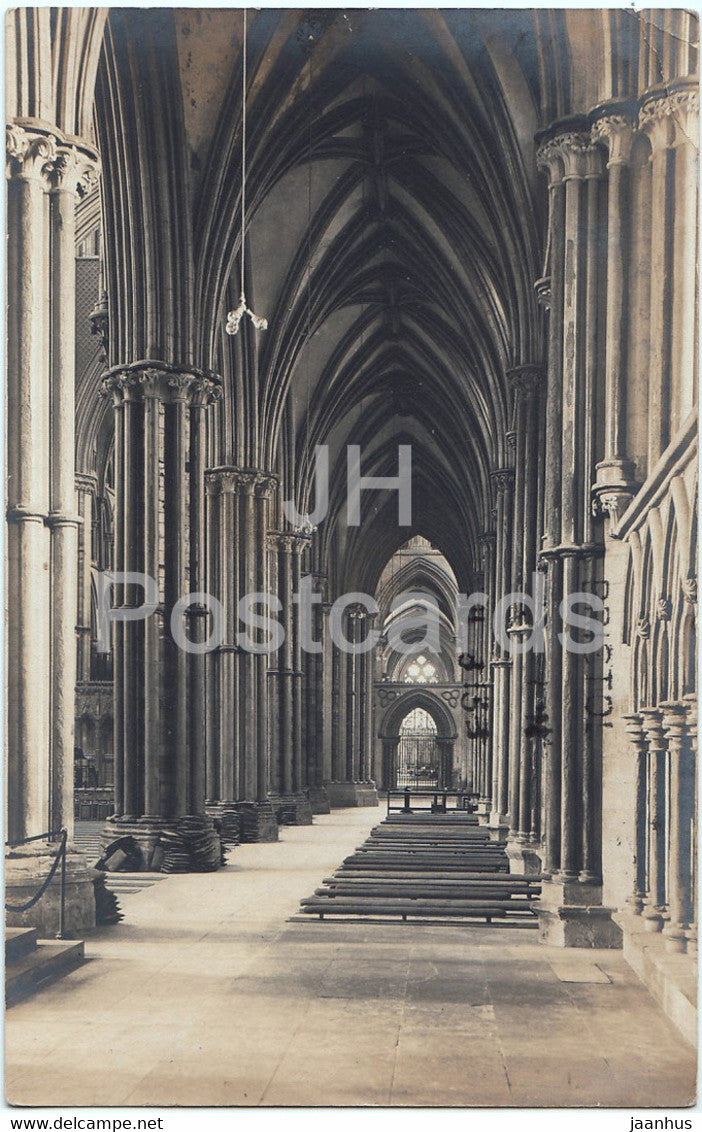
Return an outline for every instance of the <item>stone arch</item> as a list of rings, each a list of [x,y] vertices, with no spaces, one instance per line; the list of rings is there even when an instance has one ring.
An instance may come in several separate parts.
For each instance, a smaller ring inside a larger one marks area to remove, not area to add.
[[[423,687],[414,687],[394,699],[383,714],[378,733],[382,746],[382,759],[380,769],[380,785],[385,788],[397,787],[397,762],[401,725],[406,716],[416,708],[422,708],[429,714],[436,727],[436,741],[438,750],[439,768],[438,772],[439,786],[448,787],[453,786],[454,748],[458,734],[454,718],[449,707],[438,694]]]

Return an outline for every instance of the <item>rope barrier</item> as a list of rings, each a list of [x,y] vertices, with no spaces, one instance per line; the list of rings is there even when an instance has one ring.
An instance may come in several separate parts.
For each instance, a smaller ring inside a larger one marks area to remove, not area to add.
[[[46,892],[57,871],[59,864],[61,865],[61,883],[58,939],[64,939],[65,912],[66,855],[67,841],[68,834],[66,828],[26,838],[19,842],[13,844],[7,843],[9,847],[13,848],[36,841],[49,840],[60,835],[61,842],[47,877],[42,883],[36,893],[27,901],[20,905],[5,904],[5,910],[12,913],[22,913],[34,907]]]

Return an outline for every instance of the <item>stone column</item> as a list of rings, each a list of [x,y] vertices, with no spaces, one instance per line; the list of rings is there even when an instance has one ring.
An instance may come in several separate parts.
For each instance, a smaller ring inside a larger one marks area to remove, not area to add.
[[[492,706],[494,691],[491,662],[493,638],[492,614],[495,606],[495,583],[497,539],[495,531],[486,531],[480,537],[483,573],[483,588],[488,598],[487,607],[481,624],[480,645],[480,661],[483,666],[482,694],[484,709],[482,713],[483,734],[478,743],[479,757],[479,771],[478,790],[480,795],[478,812],[482,814],[482,820],[487,822],[492,809],[492,798],[493,732],[492,728],[493,720]]]
[[[667,776],[666,754],[667,746],[662,721],[662,712],[655,708],[641,708],[641,713],[648,751],[648,861],[647,894],[644,904],[643,917],[647,931],[660,932],[667,917],[666,880],[667,832],[666,780]]]
[[[274,590],[282,604],[280,619],[285,635],[281,647],[272,657],[268,675],[270,690],[271,719],[274,729],[271,738],[271,802],[280,824],[312,824],[312,813],[303,778],[302,753],[302,660],[298,621],[299,607],[293,603],[293,594],[300,592],[300,557],[310,540],[308,536],[293,532],[270,532],[269,539],[272,561],[271,578]]]
[[[354,650],[343,652],[334,646],[332,688],[338,690],[333,701],[333,709],[338,725],[339,744],[333,749],[333,780],[324,784],[332,807],[353,806],[374,806],[378,804],[377,792],[373,781],[362,780],[362,766],[367,765],[368,757],[363,751],[368,739],[368,678],[366,654]],[[363,605],[347,607],[345,635],[350,645],[357,646],[365,639],[369,630],[369,613]]]
[[[490,826],[506,829],[508,823],[509,727],[510,678],[511,662],[509,655],[500,642],[496,641],[490,624],[489,630],[493,657],[491,662],[493,686],[492,720],[491,727],[492,761],[492,806],[490,818]],[[512,499],[514,483],[514,470],[510,468],[496,470],[492,475],[495,494],[496,532],[494,601],[499,601],[511,588],[511,571],[510,550],[513,531],[512,514]]]
[[[215,868],[219,865],[219,841],[205,812],[204,689],[202,671],[206,610],[198,601],[179,617],[173,607],[202,581],[201,556],[204,479],[203,445],[204,407],[220,394],[220,380],[209,372],[152,360],[113,368],[103,380],[105,390],[112,393],[116,411],[116,523],[121,533],[115,549],[115,570],[144,573],[156,582],[159,607],[145,619],[129,619],[117,624],[115,658],[116,713],[120,718],[115,728],[115,770],[120,779],[114,817],[109,820],[109,838],[128,833],[141,844],[144,868],[160,868],[169,853],[178,857],[178,868]],[[128,613],[141,607],[144,596],[141,587],[132,583],[117,587],[112,606]],[[172,635],[177,626],[201,651],[186,651]],[[194,837],[200,838],[200,849],[193,855]]]
[[[688,937],[693,919],[692,893],[693,859],[693,830],[695,818],[695,784],[694,753],[688,727],[688,705],[681,703],[662,703],[662,725],[666,734],[670,766],[669,838],[668,849],[668,898],[670,919],[663,929],[666,950],[673,952],[686,952]]]
[[[536,535],[538,520],[540,390],[543,384],[543,374],[539,367],[525,365],[510,371],[509,377],[515,398],[515,428],[517,435],[517,467],[515,491],[515,530],[523,531],[515,556],[513,567],[514,587],[531,593],[533,575],[536,568]],[[516,654],[512,656],[512,724],[510,740],[510,766],[513,760],[517,765],[511,770],[514,797],[511,809],[511,846],[508,851],[514,866],[540,872],[541,864],[531,847],[534,837],[532,822],[535,771],[533,753],[532,725],[535,708],[535,654],[531,649],[522,655]],[[528,637],[532,620],[522,608],[514,611],[516,619],[510,627],[510,638],[521,645]]]
[[[634,891],[627,902],[635,915],[641,915],[646,897],[647,796],[647,768],[646,764],[647,744],[643,723],[643,716],[633,713],[626,717],[627,725],[626,729],[630,737],[631,745],[634,751],[636,764],[635,776],[634,819],[635,878]]]
[[[549,733],[545,782],[545,825],[544,870],[552,878],[543,884],[539,910],[541,940],[559,946],[620,947],[621,933],[602,904],[598,780],[595,772],[602,728],[588,703],[590,662],[559,641],[561,603],[592,584],[593,562],[603,551],[593,542],[590,488],[595,471],[598,333],[601,316],[598,240],[601,229],[601,151],[592,143],[585,119],[555,125],[543,135],[537,162],[548,172],[550,205],[549,234],[550,309],[545,471],[544,536],[540,558],[547,571],[547,612],[546,705]]]
[[[699,93],[695,81],[682,80],[648,92],[643,99],[639,114],[639,129],[647,133],[651,146],[651,235],[650,268],[651,281],[650,336],[648,470],[652,468],[695,404],[697,371],[696,329],[697,140],[699,135]],[[660,220],[675,213],[674,233]]]
[[[329,605],[322,601],[313,605],[312,623],[313,627],[313,640],[321,642],[321,652],[307,654],[304,658],[306,678],[306,720],[305,745],[310,806],[313,814],[330,813],[329,800],[323,784],[330,774],[330,750],[325,739],[325,726],[327,711],[325,704],[326,666],[329,660],[327,622]],[[314,572],[311,576],[313,592],[323,598],[326,590],[326,576]]]
[[[76,682],[83,683],[91,680],[91,623],[92,601],[93,532],[95,501],[97,490],[97,477],[88,473],[77,473],[75,479],[80,523],[78,529],[78,572],[77,595],[77,619],[76,624],[78,636]]]
[[[270,501],[277,484],[277,477],[262,470],[225,465],[207,470],[210,593],[222,603],[225,611],[225,635],[222,644],[209,655],[207,740],[208,746],[208,813],[225,821],[224,814],[233,809],[241,814],[243,841],[269,841],[278,839],[277,823],[268,798],[270,771],[269,726],[276,726],[277,720],[267,708],[267,655],[238,644],[237,632],[244,633],[255,646],[265,643],[266,633],[240,624],[238,604],[248,594],[271,592],[267,546]]]
[[[627,446],[626,426],[627,418],[627,341],[628,333],[627,300],[629,288],[629,245],[631,209],[629,161],[634,137],[634,123],[630,110],[626,106],[612,104],[601,108],[592,129],[593,140],[602,144],[607,150],[607,278],[606,283],[604,460],[598,463],[595,488],[595,498],[615,493],[624,497],[617,505],[620,511],[636,489],[633,464],[626,454]]]
[[[97,179],[98,155],[86,144],[44,124],[27,120],[7,127],[7,385],[7,648],[12,660],[8,670],[8,757],[7,840],[12,843],[62,826],[73,832],[73,761],[76,654],[78,519],[75,496],[74,387],[75,273],[75,206],[78,195]],[[71,860],[69,874],[71,927],[78,930],[95,922],[92,887],[81,858]],[[6,885],[15,896],[15,873],[32,885],[34,876],[45,876],[52,848],[37,842],[30,850],[14,851]],[[32,923],[55,933],[56,901],[50,896],[32,911]]]

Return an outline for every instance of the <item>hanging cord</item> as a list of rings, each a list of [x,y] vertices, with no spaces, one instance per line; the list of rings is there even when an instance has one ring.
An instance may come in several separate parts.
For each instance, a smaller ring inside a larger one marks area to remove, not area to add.
[[[238,306],[227,315],[226,332],[231,335],[235,335],[245,314],[249,315],[255,328],[261,330],[267,329],[268,324],[266,319],[255,314],[247,305],[245,293],[245,246],[246,224],[246,132],[247,110],[247,9],[243,8],[242,75],[242,105],[241,158],[242,175],[241,202],[240,297]]]

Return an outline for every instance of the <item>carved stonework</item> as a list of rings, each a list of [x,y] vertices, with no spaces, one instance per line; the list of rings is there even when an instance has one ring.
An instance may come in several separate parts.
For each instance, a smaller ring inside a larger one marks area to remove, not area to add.
[[[645,640],[649,639],[651,630],[649,619],[645,616],[638,619],[636,629],[637,634],[640,638]]]
[[[109,344],[109,305],[107,292],[103,291],[99,300],[89,316],[89,320],[92,334],[100,339],[102,360],[104,364],[107,360]]]
[[[658,599],[656,610],[656,616],[659,621],[668,621],[671,619],[673,606],[670,598],[663,596]]]
[[[167,403],[184,401],[195,407],[204,406],[220,398],[222,394],[221,379],[213,372],[190,367],[183,368],[158,361],[147,361],[128,365],[118,366],[108,371],[102,381],[102,389],[106,395],[111,393],[116,404],[131,400],[143,400],[151,398]]]
[[[540,144],[537,150],[537,167],[547,172],[551,185],[565,178],[580,178],[596,176],[602,172],[602,157],[600,148],[593,143],[589,130],[567,129],[560,133],[555,133]]]
[[[634,121],[631,115],[624,113],[603,114],[594,123],[591,130],[591,136],[594,143],[600,142],[608,149],[608,167],[619,164],[628,164],[634,139]]]
[[[617,526],[624,514],[632,499],[632,492],[613,489],[598,489],[594,491],[592,499],[592,513],[594,518],[609,518],[613,526]]]
[[[537,394],[540,387],[543,383],[543,371],[540,367],[533,365],[523,365],[507,370],[507,376],[510,386],[517,396],[529,397]]]
[[[534,284],[534,289],[536,293],[538,303],[546,310],[550,310],[552,297],[551,282],[551,277],[548,275],[537,280]]]
[[[699,114],[699,93],[696,87],[683,87],[676,89],[668,87],[652,95],[644,101],[639,111],[639,129],[648,134],[653,145],[673,145],[681,141],[688,141],[694,144],[697,136],[697,121]]]
[[[55,159],[49,172],[51,187],[56,192],[72,192],[81,197],[85,196],[97,186],[100,174],[99,158],[97,152],[91,148],[67,143],[58,145]]]
[[[697,577],[694,575],[690,575],[682,582],[683,593],[685,600],[690,604],[696,605],[698,600],[697,593]]]
[[[25,128],[15,124],[6,126],[6,171],[9,178],[18,177],[26,179],[38,179],[46,182],[45,187],[49,188],[49,181],[58,152],[59,138],[56,133]]]

